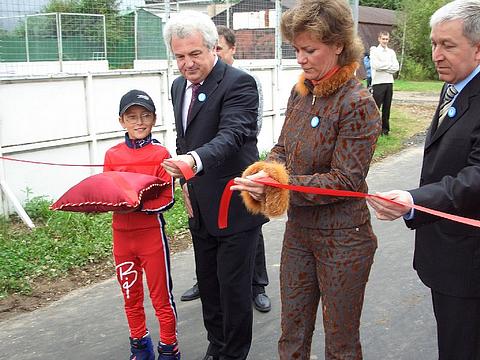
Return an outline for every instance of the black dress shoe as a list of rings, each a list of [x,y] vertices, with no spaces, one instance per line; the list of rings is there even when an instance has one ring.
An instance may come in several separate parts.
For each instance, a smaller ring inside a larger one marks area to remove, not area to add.
[[[191,288],[184,292],[184,293],[181,297],[181,301],[189,301],[197,299],[201,296],[199,294],[198,283],[195,283]]]
[[[268,296],[264,293],[260,293],[253,298],[254,308],[261,312],[269,312],[271,309],[271,302]]]

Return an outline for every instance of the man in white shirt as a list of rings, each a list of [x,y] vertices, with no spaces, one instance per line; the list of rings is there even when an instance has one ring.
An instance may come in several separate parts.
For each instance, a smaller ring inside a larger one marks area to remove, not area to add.
[[[393,93],[393,83],[394,81],[393,74],[399,70],[399,64],[394,50],[388,48],[388,44],[390,37],[387,31],[380,32],[378,37],[379,45],[376,47],[372,46],[370,53],[370,60],[372,80],[373,96],[377,105],[382,112],[382,135],[388,135],[390,128],[389,123],[390,111]]]

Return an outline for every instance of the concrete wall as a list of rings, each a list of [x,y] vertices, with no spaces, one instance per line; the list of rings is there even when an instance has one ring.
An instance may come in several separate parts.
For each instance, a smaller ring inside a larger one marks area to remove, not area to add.
[[[175,155],[175,129],[169,89],[173,80],[177,75],[166,62],[145,62],[135,64],[137,70],[41,77],[16,77],[0,80],[0,154],[5,157],[30,161],[72,164],[102,164],[106,149],[123,140],[123,130],[118,122],[118,103],[121,96],[132,88],[142,89],[151,95],[157,106],[157,124],[154,129],[154,135]],[[2,160],[0,164],[0,177],[12,190],[18,200],[23,203],[27,197],[44,195],[56,199],[72,186],[86,177],[101,171],[101,167],[53,166]],[[239,61],[239,65],[252,71],[262,80],[264,96],[264,121],[258,144],[260,152],[269,150],[277,139],[283,123],[283,115],[290,91],[299,74],[299,69],[293,61],[277,67],[274,61]],[[3,211],[12,211],[12,204],[3,198]],[[280,81],[277,85],[277,68]]]

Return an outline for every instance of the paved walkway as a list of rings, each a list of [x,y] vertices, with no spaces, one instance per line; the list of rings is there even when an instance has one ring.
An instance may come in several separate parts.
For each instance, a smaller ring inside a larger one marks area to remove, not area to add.
[[[367,289],[361,329],[365,360],[432,360],[437,359],[435,329],[428,289],[421,284],[412,268],[413,233],[406,228],[402,221],[380,223],[374,219],[373,223],[379,244]],[[128,333],[119,290],[114,278],[99,284],[73,292],[61,300],[45,308],[0,323],[0,357],[4,359],[27,360],[33,359],[78,360],[92,359],[99,360],[111,360],[128,359]],[[284,225],[283,218],[272,221],[264,227],[267,254],[268,270],[271,282],[267,289],[273,303],[273,310],[266,314],[255,312],[254,337],[249,359],[257,359],[276,360],[276,343],[279,336],[279,323],[280,313],[278,277],[280,252]],[[422,146],[416,146],[373,166],[368,177],[370,192],[388,190],[394,188],[411,188],[416,186],[422,157]],[[207,344],[202,322],[199,300],[190,302],[177,302],[179,318],[179,338],[183,354],[182,360],[201,360]],[[176,299],[186,289],[192,285],[194,273],[193,253],[189,250],[175,255],[172,260]],[[320,313],[310,359],[324,359],[323,332]],[[158,338],[158,330],[155,323],[152,309],[148,307],[149,327],[154,338]]]
[[[393,102],[414,103],[424,103],[437,104],[439,100],[439,93],[433,92],[422,92],[400,91],[393,91]]]

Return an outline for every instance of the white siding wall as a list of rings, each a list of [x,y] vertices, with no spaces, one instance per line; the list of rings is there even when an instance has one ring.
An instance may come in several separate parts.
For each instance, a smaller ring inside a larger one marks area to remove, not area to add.
[[[157,107],[157,124],[154,129],[154,136],[175,155],[175,128],[169,90],[173,80],[177,75],[167,70],[167,63],[136,63],[136,71],[126,71],[30,78],[11,78],[0,81],[0,155],[7,157],[24,160],[55,163],[80,164],[102,164],[105,151],[123,139],[123,130],[118,122],[118,103],[121,96],[132,88],[142,89],[151,95]],[[30,197],[43,195],[56,199],[72,186],[89,175],[101,171],[101,167],[67,167],[39,165],[0,160],[0,177],[5,180],[20,202],[24,202],[28,192]],[[300,72],[294,63],[283,65],[278,76],[280,83],[276,85],[276,67],[274,63],[266,61],[245,62],[238,65],[248,68],[258,76],[262,82],[264,95],[264,121],[258,144],[260,152],[269,150],[277,139],[283,123],[283,115],[290,91]],[[13,210],[12,206],[3,196],[3,212]]]

